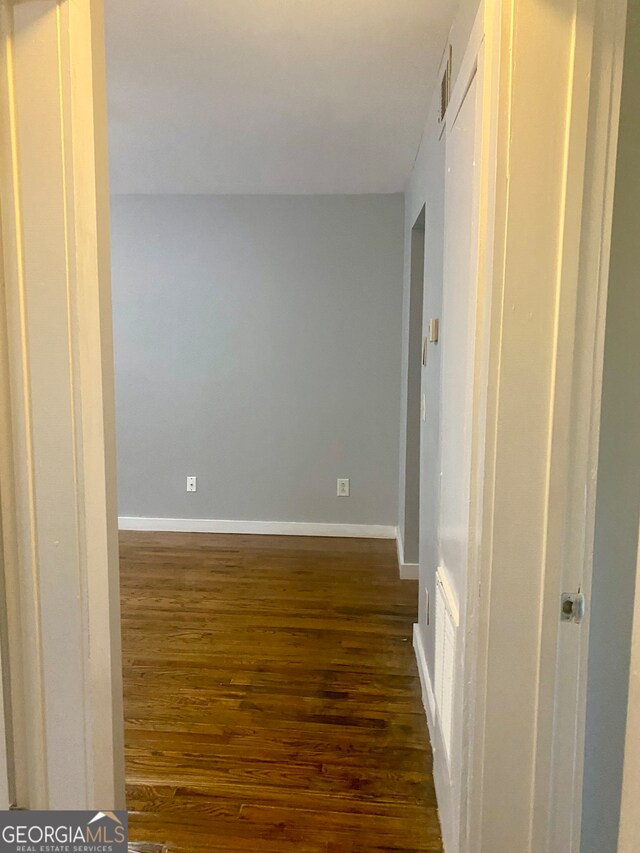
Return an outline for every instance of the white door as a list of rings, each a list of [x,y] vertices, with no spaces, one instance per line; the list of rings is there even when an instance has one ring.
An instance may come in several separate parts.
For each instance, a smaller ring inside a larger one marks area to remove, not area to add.
[[[442,319],[441,452],[441,491],[439,537],[439,566],[450,586],[457,608],[462,612],[466,598],[471,456],[471,439],[474,387],[474,352],[476,336],[476,317],[478,262],[478,221],[476,152],[478,143],[476,131],[479,87],[477,70],[473,70],[461,103],[452,101],[449,108],[454,114],[448,121],[446,147],[444,283]]]

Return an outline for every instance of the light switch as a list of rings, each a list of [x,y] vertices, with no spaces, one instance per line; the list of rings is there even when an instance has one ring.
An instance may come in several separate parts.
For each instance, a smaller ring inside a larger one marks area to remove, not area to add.
[[[349,497],[350,493],[350,482],[349,478],[339,478],[337,481],[337,497]]]

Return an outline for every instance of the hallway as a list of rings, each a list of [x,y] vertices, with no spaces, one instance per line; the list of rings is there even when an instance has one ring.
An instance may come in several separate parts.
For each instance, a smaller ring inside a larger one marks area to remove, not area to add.
[[[417,582],[398,580],[395,543],[387,540],[164,533],[121,533],[121,572],[127,800],[132,849],[196,853],[208,851],[269,851],[281,853],[359,853],[370,851],[441,851],[429,742],[411,639],[417,606]]]

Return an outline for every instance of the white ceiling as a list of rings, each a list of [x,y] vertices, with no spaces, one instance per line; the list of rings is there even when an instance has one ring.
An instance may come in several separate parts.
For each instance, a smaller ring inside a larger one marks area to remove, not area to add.
[[[107,58],[111,188],[113,193],[383,193],[403,191],[416,154],[452,12],[453,0],[106,0]]]

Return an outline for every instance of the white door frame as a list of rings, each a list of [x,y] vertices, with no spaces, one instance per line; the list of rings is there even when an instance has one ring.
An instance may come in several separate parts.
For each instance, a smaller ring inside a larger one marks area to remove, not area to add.
[[[605,327],[626,16],[626,0],[606,4],[593,0],[584,0],[578,6],[581,17],[575,40],[572,118],[567,141],[566,204],[560,272],[562,280],[558,310],[554,399],[549,474],[549,509],[547,519],[547,579],[541,617],[544,643],[541,653],[540,715],[537,735],[540,753],[549,750],[552,757],[549,769],[540,760],[535,781],[539,810],[532,836],[541,849],[580,851],[590,613]],[[586,598],[586,613],[582,624],[561,623],[557,617],[561,593],[582,591]],[[556,675],[550,684],[544,682],[545,673]],[[548,825],[542,817],[546,809],[551,818]],[[590,90],[584,84],[585,78],[593,81]]]
[[[3,0],[0,8],[0,196],[2,263],[0,342],[2,401],[0,479],[7,598],[17,806],[44,809],[111,809],[124,805],[123,729],[119,614],[112,346],[111,327],[103,10],[101,0]]]
[[[478,317],[479,352],[473,510],[475,539],[470,560],[470,578],[478,585],[470,600],[466,671],[470,674],[464,704],[466,735],[469,742],[468,809],[461,850],[483,853],[510,853],[515,850],[543,853],[573,853],[579,848],[588,625],[559,625],[560,594],[567,580],[567,567],[575,566],[587,592],[591,571],[605,303],[626,0],[605,4],[587,0],[559,0],[554,4],[515,0],[486,6],[485,41],[490,98],[484,119],[486,157],[482,190],[484,274],[478,282],[486,315]]]

